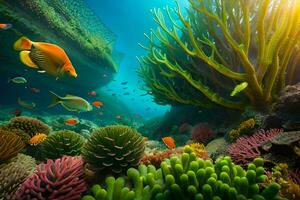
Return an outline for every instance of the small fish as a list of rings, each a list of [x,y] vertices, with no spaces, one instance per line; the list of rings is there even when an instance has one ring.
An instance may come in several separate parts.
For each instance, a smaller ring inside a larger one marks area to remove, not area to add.
[[[125,85],[129,82],[121,82],[121,85]]]
[[[129,92],[125,92],[125,93],[122,94],[124,95],[129,95],[130,93]]]
[[[99,108],[103,106],[103,103],[100,101],[95,101],[92,103],[95,107]]]
[[[29,140],[28,144],[29,143],[31,145],[35,146],[39,144],[45,140],[47,136],[47,135],[43,133],[39,133],[35,135]]]
[[[31,68],[35,68],[39,71],[45,71],[49,74],[53,76],[57,79],[62,77],[66,74],[76,79],[77,75],[76,71],[67,55],[64,50],[60,47],[56,45],[50,43],[40,42],[34,42],[23,36],[15,42],[14,47],[15,50],[20,51],[20,58],[22,63]]]
[[[92,96],[96,96],[97,94],[97,92],[95,91],[91,91],[87,93],[89,94],[88,95]]]
[[[11,82],[10,81],[17,84],[22,84],[27,83],[27,80],[23,77],[16,77],[11,79],[7,82]]]
[[[166,146],[170,149],[172,149],[176,148],[175,141],[172,137],[163,137],[162,140]]]
[[[5,30],[12,28],[12,24],[0,24],[0,29]]]
[[[37,105],[33,102],[28,102],[24,101],[19,98],[18,99],[17,101],[19,105],[27,109],[30,109],[31,110],[35,108],[36,106]]]
[[[30,88],[30,91],[34,93],[40,93],[40,89],[36,88]]]
[[[76,119],[74,118],[71,118],[67,119],[63,122],[67,125],[71,125],[70,126],[78,124],[80,122]]]
[[[52,103],[47,107],[52,107],[58,105],[56,104],[61,104],[63,107],[69,111],[78,112],[85,112],[90,111],[92,110],[92,106],[84,99],[80,97],[72,95],[66,95],[65,97],[61,97],[57,95],[53,92],[49,91],[52,97]]]
[[[11,114],[16,117],[21,116],[22,112],[22,110],[18,109],[16,109],[9,114]]]
[[[124,117],[120,115],[118,115],[117,114],[116,119],[123,119]]]
[[[248,84],[247,82],[243,82],[240,84],[236,85],[236,86],[231,93],[230,96],[234,96],[242,91],[247,88]]]
[[[153,92],[152,91],[148,91],[148,94],[153,94]]]
[[[41,74],[46,73],[46,71],[44,70],[38,70],[40,71],[36,71]]]

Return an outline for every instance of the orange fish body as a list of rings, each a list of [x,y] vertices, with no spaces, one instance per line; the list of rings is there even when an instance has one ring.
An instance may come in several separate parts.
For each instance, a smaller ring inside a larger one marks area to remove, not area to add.
[[[66,74],[72,77],[76,78],[77,76],[76,72],[70,60],[64,50],[58,46],[53,44],[42,42],[34,42],[25,37],[21,37],[20,39],[16,41],[14,45],[14,49],[20,51],[20,58],[23,63],[24,64],[29,67],[38,69],[40,71],[44,71],[53,76],[59,78]]]
[[[73,118],[69,118],[71,119],[67,119],[63,122],[67,125],[74,125],[78,124],[78,120]]]
[[[104,105],[103,104],[103,103],[99,101],[95,101],[92,103],[95,107],[99,108]]]
[[[39,133],[37,134],[30,139],[28,143],[31,145],[35,145],[34,146],[39,144],[45,140],[47,136],[48,135],[41,133]]]
[[[12,27],[12,24],[0,24],[0,29],[6,30]]]
[[[166,146],[170,149],[172,149],[176,148],[175,141],[172,137],[163,137],[162,140]]]

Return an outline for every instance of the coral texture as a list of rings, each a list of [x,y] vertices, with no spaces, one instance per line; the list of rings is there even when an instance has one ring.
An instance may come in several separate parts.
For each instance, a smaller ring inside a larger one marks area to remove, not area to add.
[[[261,152],[260,152],[259,148],[263,143],[271,140],[279,134],[282,133],[282,129],[271,129],[266,131],[262,130],[261,130],[250,136],[245,136],[241,137],[234,143],[229,146],[228,151],[234,162],[238,164],[245,165],[247,164],[254,159],[261,156]]]
[[[201,158],[205,160],[209,159],[209,156],[207,150],[206,150],[204,145],[202,144],[197,143],[193,143],[191,144],[185,145],[191,148],[194,153],[195,153],[198,158]]]
[[[239,127],[236,129],[232,129],[229,133],[229,138],[231,142],[235,141],[237,138],[246,133],[251,131],[254,127],[256,124],[256,123],[255,119],[251,118],[247,120],[240,123]]]
[[[114,125],[98,129],[94,131],[88,141],[84,146],[82,152],[84,159],[94,171],[112,173],[120,173],[125,171],[130,167],[137,166],[139,162],[143,155],[145,148],[145,143],[144,139],[136,130],[126,126]]]
[[[107,177],[104,184],[97,184],[92,186],[88,195],[84,196],[83,200],[105,199],[109,198],[113,200],[138,199],[158,199],[171,200],[176,199],[180,200],[199,199],[211,200],[228,199],[283,199],[277,196],[280,187],[277,183],[268,184],[263,190],[260,186],[266,179],[265,170],[263,166],[264,162],[261,158],[255,159],[253,163],[249,164],[248,169],[244,170],[241,166],[235,165],[229,157],[225,157],[213,163],[208,160],[204,161],[196,156],[188,146],[181,157],[174,156],[162,162],[160,167],[157,171],[153,165],[146,166],[141,164],[138,169],[130,168],[127,172],[127,178],[121,177],[116,179],[113,177]]]
[[[1,164],[0,167],[0,199],[5,199],[7,200],[14,199],[14,194],[20,184],[29,176],[33,173],[36,166],[36,164],[35,159],[29,156],[22,154],[18,154],[17,156],[13,158],[7,163]]]
[[[13,133],[21,137],[24,143],[27,144],[28,144],[29,140],[30,140],[30,136],[27,133],[20,129],[14,128],[9,127],[8,125],[3,125],[5,126],[1,126],[0,129],[0,134],[3,133]]]
[[[81,149],[84,144],[85,141],[83,137],[77,133],[73,131],[65,130],[61,130],[63,131],[59,131],[51,133],[41,144],[42,152],[43,157],[46,159],[55,159],[60,157],[64,155],[75,156],[80,154],[81,153]]]
[[[37,119],[31,117],[19,116],[21,117],[16,117],[12,119],[8,125],[9,128],[13,128],[22,130],[27,133],[30,137],[32,137],[38,133],[42,133],[47,134],[50,132],[50,129],[48,125],[41,121]]]
[[[76,200],[80,199],[82,193],[86,191],[87,185],[84,179],[84,170],[83,166],[84,162],[80,157],[63,156],[62,158],[54,160],[49,160],[45,163],[39,164],[36,168],[36,170],[34,174],[25,180],[25,181],[16,192],[16,197],[20,200],[24,199],[51,200]]]
[[[0,163],[2,163],[11,158],[15,156],[23,149],[25,145],[21,138],[17,135],[12,133],[1,133],[0,136]]]
[[[195,126],[194,126],[192,130],[191,139],[195,142],[205,144],[209,141],[214,134],[214,133],[211,129],[207,123],[200,123]]]

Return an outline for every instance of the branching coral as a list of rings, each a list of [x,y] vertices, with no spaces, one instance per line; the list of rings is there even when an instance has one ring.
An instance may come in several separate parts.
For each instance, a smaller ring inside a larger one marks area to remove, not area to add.
[[[47,163],[43,163],[37,166],[36,171],[33,175],[25,180],[25,181],[17,191],[16,193],[17,199],[35,199],[62,200],[66,199],[71,200],[75,200],[80,199],[82,193],[86,191],[87,185],[84,179],[84,170],[83,166],[84,162],[80,157],[73,157],[66,156],[55,160],[48,160]]]
[[[81,149],[84,144],[84,138],[80,135],[74,131],[62,130],[63,131],[58,131],[50,134],[41,144],[42,154],[45,159],[55,159],[60,157],[64,155],[75,156],[80,154],[81,153]]]
[[[207,123],[200,123],[193,127],[193,128],[191,132],[191,139],[195,142],[206,144],[211,138],[214,134],[213,130],[211,129]]]
[[[158,26],[157,30],[152,30],[150,35],[146,35],[150,43],[148,47],[142,46],[150,54],[139,59],[142,66],[140,72],[149,90],[159,99],[166,99],[170,102],[177,102],[183,104],[190,104],[202,107],[208,106],[207,100],[222,106],[234,109],[244,109],[248,103],[261,110],[269,106],[287,83],[291,84],[296,82],[294,73],[300,61],[300,51],[298,47],[300,43],[300,5],[297,0],[255,0],[251,1],[237,0],[189,0],[190,8],[185,18],[179,5],[174,9],[166,8],[167,18],[160,9],[154,9],[154,19]],[[248,87],[240,93],[244,94],[238,101],[228,96],[236,84],[247,81]],[[197,100],[195,93],[202,98]]]
[[[254,159],[261,156],[261,152],[260,152],[259,148],[263,143],[271,140],[279,134],[282,133],[282,129],[271,129],[266,131],[262,130],[261,130],[250,136],[245,136],[241,137],[234,143],[229,146],[228,151],[234,162],[238,164],[245,165],[252,161]]]
[[[144,153],[145,147],[145,143],[144,139],[136,130],[126,126],[114,125],[102,128],[96,129],[92,134],[88,141],[83,147],[82,152],[84,160],[88,163],[90,168],[95,171],[100,172],[103,174],[109,174],[113,173],[118,174],[124,172],[131,167],[137,166]]]
[[[41,133],[48,134],[50,130],[49,126],[43,122],[35,118],[30,117],[20,116],[21,117],[16,117],[12,119],[8,125],[8,128],[14,129],[18,129],[22,130],[26,133],[31,137],[32,137],[38,133]]]
[[[12,133],[1,133],[0,136],[0,163],[2,163],[11,158],[17,155],[25,146],[25,145],[21,138],[17,135]]]
[[[18,187],[26,178],[32,174],[36,166],[36,164],[35,159],[29,156],[22,154],[18,154],[17,156],[13,158],[7,163],[1,164],[0,167],[0,199],[15,199],[14,194]]]

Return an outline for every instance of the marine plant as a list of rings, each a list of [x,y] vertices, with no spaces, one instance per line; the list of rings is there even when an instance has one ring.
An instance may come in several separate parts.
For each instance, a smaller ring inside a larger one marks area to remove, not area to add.
[[[245,165],[252,161],[254,159],[261,156],[261,151],[260,153],[259,147],[264,143],[271,140],[278,135],[284,131],[280,129],[271,129],[266,131],[264,130],[257,131],[257,132],[250,136],[243,136],[237,139],[237,141],[229,146],[228,151],[233,160],[236,164]]]
[[[288,84],[292,84],[297,82],[296,72],[300,62],[299,50],[300,36],[300,3],[296,0],[254,0],[250,1],[240,0],[189,0],[190,6],[186,13],[182,10],[177,1],[177,7],[173,9],[167,7],[164,12],[160,9],[153,9],[154,19],[158,25],[158,29],[152,29],[150,34],[145,36],[149,39],[149,45],[145,46],[141,45],[148,52],[146,56],[139,58],[141,65],[139,72],[145,82],[147,91],[151,91],[157,103],[164,104],[187,104],[205,108],[217,105],[232,109],[244,110],[249,104],[258,110],[268,109],[275,100],[280,91]],[[248,86],[241,89],[236,96],[230,97],[231,91],[240,83]]]
[[[212,129],[211,129],[207,123],[200,123],[196,125],[192,128],[191,135],[191,140],[195,142],[206,144],[209,140],[210,139],[213,137],[214,133]]]
[[[91,187],[89,194],[83,197],[83,200],[108,199],[116,200],[131,199],[178,199],[182,200],[189,199],[204,199],[208,200],[227,199],[283,199],[277,196],[280,187],[277,183],[268,184],[265,188],[261,188],[261,184],[267,179],[263,166],[264,162],[262,158],[256,158],[252,163],[248,165],[248,169],[244,170],[241,166],[235,165],[229,157],[224,157],[213,163],[211,161],[198,158],[196,156],[189,147],[185,147],[185,152],[181,157],[175,156],[162,162],[161,167],[158,169],[151,165],[147,166],[141,164],[138,169],[133,168],[127,169],[127,178],[121,177],[116,179],[113,177],[107,177],[104,185],[96,184]]]
[[[144,138],[139,134],[136,130],[126,126],[117,125],[113,125],[100,128],[94,130],[91,136],[83,147],[82,151],[83,159],[87,162],[89,167],[94,171],[103,173],[104,174],[112,174],[110,173],[118,174],[124,172],[129,168],[138,166],[139,162],[144,154],[145,146]]]
[[[12,133],[1,133],[0,136],[0,163],[2,163],[11,158],[17,155],[25,146],[25,145],[21,138],[17,135]]]
[[[33,173],[36,166],[36,164],[35,159],[29,156],[23,154],[19,154],[13,158],[6,163],[1,164],[0,167],[0,199],[15,199],[14,194],[20,184],[29,176]]]
[[[50,132],[50,128],[48,125],[41,121],[35,118],[23,116],[18,117],[12,118],[7,126],[11,129],[18,129],[22,130],[26,133],[31,137],[32,137],[38,133],[42,133],[47,134]]]
[[[46,159],[54,159],[62,157],[64,155],[75,156],[80,155],[82,147],[83,147],[85,141],[83,137],[79,134],[73,131],[67,130],[60,130],[62,131],[57,131],[50,134],[41,144],[42,154],[45,160]]]
[[[242,121],[237,129],[232,129],[228,134],[229,138],[231,142],[235,141],[236,139],[247,132],[249,132],[253,129],[256,124],[256,122],[254,118],[250,118],[250,119],[243,121]]]
[[[55,200],[62,199],[75,200],[80,199],[82,193],[86,191],[87,185],[84,179],[84,163],[82,158],[78,157],[62,156],[64,157],[54,160],[49,159],[46,163],[42,163],[37,166],[34,174],[26,179],[24,183],[20,186],[16,193],[16,198],[20,200],[25,199],[40,199]]]

